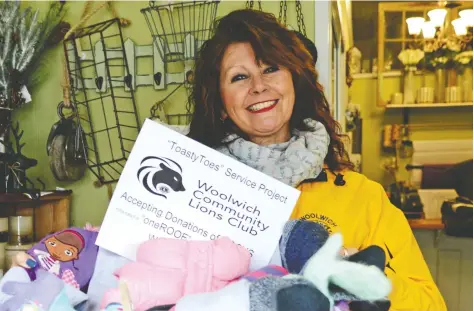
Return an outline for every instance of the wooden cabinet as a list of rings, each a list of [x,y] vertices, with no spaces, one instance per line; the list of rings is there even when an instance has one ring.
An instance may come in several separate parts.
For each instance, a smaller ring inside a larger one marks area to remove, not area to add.
[[[441,230],[419,229],[414,229],[414,233],[431,273],[443,296],[447,305],[448,311],[473,311],[473,242],[472,238],[462,238],[447,236]]]
[[[70,210],[72,195],[72,191],[59,191],[46,194],[41,196],[37,199],[31,199],[23,193],[0,193],[0,217],[16,216],[28,216],[32,215],[34,219],[34,227],[35,241],[39,240],[48,234],[70,227]]]

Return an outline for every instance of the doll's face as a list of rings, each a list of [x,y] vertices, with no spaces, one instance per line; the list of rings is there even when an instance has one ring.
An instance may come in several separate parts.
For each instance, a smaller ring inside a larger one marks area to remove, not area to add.
[[[78,259],[78,250],[76,247],[63,243],[54,237],[49,237],[45,242],[46,247],[49,253],[54,259],[62,262],[66,262]]]

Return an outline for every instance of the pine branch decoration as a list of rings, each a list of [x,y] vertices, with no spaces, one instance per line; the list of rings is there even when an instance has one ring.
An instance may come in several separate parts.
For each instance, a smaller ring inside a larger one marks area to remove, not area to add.
[[[39,10],[34,10],[30,7],[24,9],[20,9],[20,1],[4,1],[0,3],[0,109],[14,109],[21,105],[22,101],[12,102],[19,98],[19,92],[22,86],[31,87],[31,82],[34,81],[34,73],[38,70],[42,63],[40,59],[44,51],[51,46],[49,40],[58,30],[58,26],[62,21],[66,11],[64,7],[64,3],[60,1],[51,2],[48,12],[43,20],[39,21]]]

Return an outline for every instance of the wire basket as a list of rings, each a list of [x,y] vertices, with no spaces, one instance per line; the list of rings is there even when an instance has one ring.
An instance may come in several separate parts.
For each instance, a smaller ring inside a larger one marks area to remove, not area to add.
[[[78,29],[74,34],[64,41],[64,47],[73,103],[77,107],[75,115],[84,133],[83,140],[85,148],[84,153],[89,168],[102,184],[118,181],[126,161],[139,132],[140,127],[133,90],[130,87],[132,77],[130,73],[127,61],[122,33],[119,19],[113,19],[104,22]],[[129,91],[119,86],[124,84],[128,85]]]
[[[213,26],[219,2],[215,1],[193,1],[156,5],[154,1],[150,1],[149,7],[140,10],[143,15],[150,31],[154,42],[164,62],[166,63],[189,60],[195,58],[196,52],[201,46],[203,42],[209,39],[213,31]]]

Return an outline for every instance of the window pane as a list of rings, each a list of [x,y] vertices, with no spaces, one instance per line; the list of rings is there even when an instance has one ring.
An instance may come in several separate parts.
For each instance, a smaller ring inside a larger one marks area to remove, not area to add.
[[[398,56],[401,51],[402,45],[402,43],[398,42],[387,42],[389,43],[385,43],[384,58],[384,71],[397,70],[399,70],[403,68],[403,66],[400,61],[399,62]]]
[[[390,39],[401,38],[402,36],[402,12],[385,12],[385,37]]]
[[[353,28],[354,36],[354,45],[361,51],[362,57],[363,68],[365,68],[366,72],[371,72],[372,61],[377,58],[377,43],[378,1],[352,1],[352,7]]]

